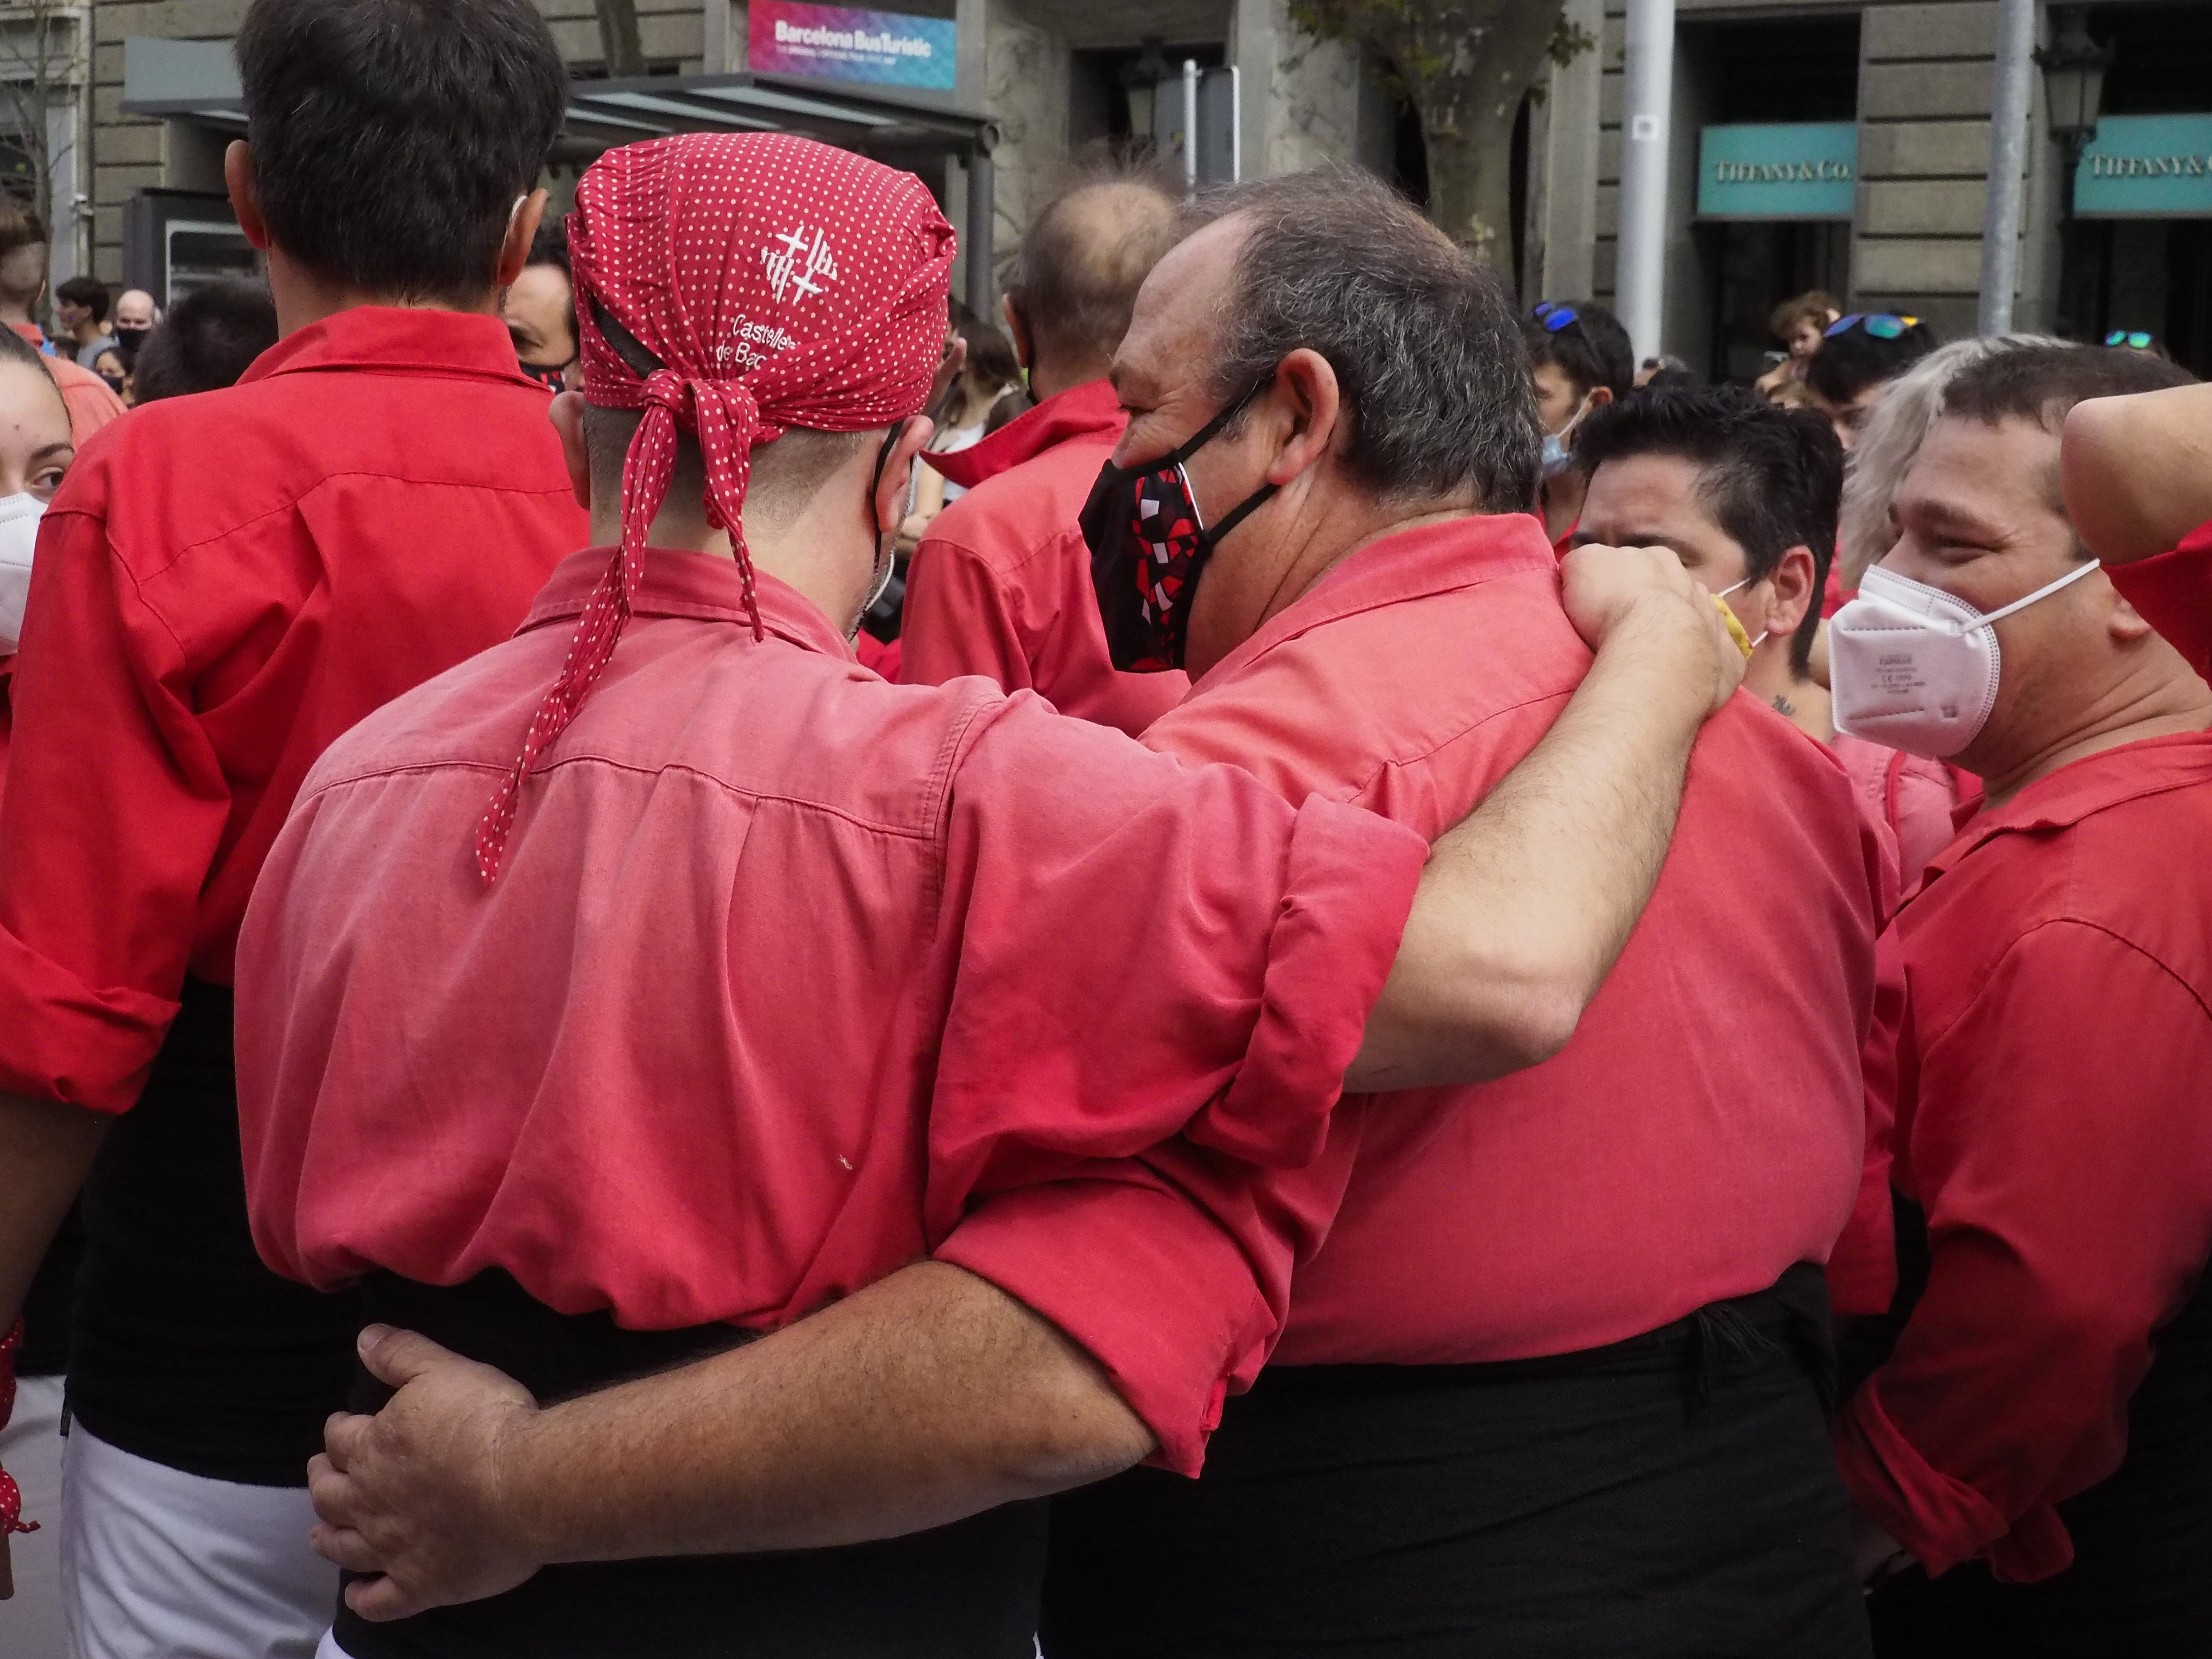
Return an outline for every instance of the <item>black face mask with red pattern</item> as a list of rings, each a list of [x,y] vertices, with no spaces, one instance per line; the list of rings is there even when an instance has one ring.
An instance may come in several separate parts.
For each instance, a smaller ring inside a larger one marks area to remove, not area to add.
[[[1188,611],[1206,562],[1220,539],[1274,493],[1277,486],[1266,483],[1211,527],[1202,524],[1183,464],[1223,429],[1272,379],[1272,375],[1255,384],[1180,447],[1164,456],[1130,468],[1105,465],[1079,520],[1092,562],[1093,585],[1114,667],[1125,672],[1163,672],[1184,666]]]
[[[573,357],[568,363],[545,364],[523,362],[518,364],[524,374],[557,392],[564,389],[566,370],[576,361]]]

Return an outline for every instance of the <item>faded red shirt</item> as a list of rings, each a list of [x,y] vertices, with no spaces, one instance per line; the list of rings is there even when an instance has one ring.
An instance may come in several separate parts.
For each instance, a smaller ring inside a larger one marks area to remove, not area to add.
[[[2212,522],[2193,531],[2172,551],[2147,559],[2105,568],[2114,586],[2187,659],[2199,676],[2212,681]]]
[[[586,533],[545,410],[546,393],[521,375],[499,319],[434,311],[359,307],[296,331],[258,359],[235,388],[148,404],[91,447],[72,468],[45,517],[12,685],[13,734],[0,815],[0,1089],[118,1113],[134,1104],[186,976],[228,985],[235,932],[253,881],[301,779],[330,740],[373,708],[511,631],[556,559]]]
[[[2129,744],[2063,767],[1972,822],[1936,859],[1891,929],[1905,996],[1890,1054],[1869,1072],[1894,1091],[1894,1182],[1927,1215],[1932,1272],[1892,1358],[1844,1407],[1837,1437],[1843,1472],[1856,1503],[1935,1574],[1980,1555],[2006,1580],[2039,1579],[2067,1566],[2073,1547],[2053,1505],[2110,1476],[2124,1455],[2128,1401],[2153,1360],[2155,1329],[2181,1309],[2212,1251],[2212,735],[2195,734]]]
[[[898,673],[906,684],[940,684],[963,674],[981,674],[1010,690],[1035,689],[1061,712],[1135,734],[1181,699],[1189,684],[1184,674],[1126,674],[1113,670],[1092,586],[1091,556],[1078,525],[1079,514],[1127,422],[1112,389],[1103,379],[1060,392],[966,450],[923,458],[967,491],[935,518],[909,565]]]
[[[1300,1217],[1327,1242],[1298,1271],[1279,1363],[1486,1361],[1577,1351],[1646,1332],[1713,1301],[1766,1289],[1794,1262],[1824,1261],[1853,1205],[1864,1156],[1859,1052],[1869,1011],[1881,854],[1832,755],[1772,711],[1740,695],[1699,737],[1674,845],[1648,909],[1568,1048],[1547,1064],[1481,1087],[1382,1096],[1340,1110],[1328,1158],[1310,1176]],[[1316,796],[1360,804],[1429,836],[1462,817],[1539,741],[1586,672],[1591,657],[1563,613],[1555,557],[1533,517],[1472,518],[1387,536],[1356,553],[1228,656],[1144,740],[1188,760],[1235,760],[1297,801]],[[1345,1188],[1331,1231],[1332,1180]]]
[[[1317,801],[1299,812],[1235,768],[1192,769],[972,677],[940,687],[890,687],[858,665],[827,617],[783,582],[758,579],[767,642],[754,641],[732,562],[658,550],[613,663],[526,788],[506,867],[487,892],[471,859],[474,828],[563,654],[607,553],[580,553],[556,573],[519,635],[388,707],[331,746],[273,850],[240,940],[238,1030],[240,1115],[255,1243],[280,1272],[327,1287],[374,1267],[445,1285],[497,1266],[556,1310],[610,1310],[627,1327],[777,1326],[928,1255],[997,1281],[1095,1352],[1177,1468],[1194,1474],[1228,1380],[1257,1367],[1287,1298],[1288,1252],[1251,1168],[1310,1158],[1397,945],[1426,844],[1368,813]]]

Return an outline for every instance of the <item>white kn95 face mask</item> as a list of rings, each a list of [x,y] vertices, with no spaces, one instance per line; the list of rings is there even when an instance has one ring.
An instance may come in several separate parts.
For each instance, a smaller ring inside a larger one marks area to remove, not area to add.
[[[0,498],[0,654],[14,653],[20,640],[39,526],[46,504],[32,495],[21,493]]]
[[[2100,568],[2091,560],[2011,604],[1986,613],[1954,594],[1875,566],[1866,571],[1857,596],[1831,618],[1829,644],[1834,720],[1847,735],[1929,758],[1945,758],[1961,751],[1979,734],[1993,707],[2001,674],[2000,650],[1992,623],[2064,588]]]

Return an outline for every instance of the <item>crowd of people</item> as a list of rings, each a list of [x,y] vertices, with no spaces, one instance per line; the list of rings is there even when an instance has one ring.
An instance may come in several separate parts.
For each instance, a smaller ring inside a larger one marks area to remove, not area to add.
[[[72,278],[43,332],[44,228],[0,203],[0,1650],[40,1659],[485,1659],[486,1655],[1014,1659],[2200,1655],[2212,1618],[2212,392],[2153,349],[2012,335],[1938,345],[1921,322],[1807,295],[1775,319],[1790,356],[1758,387],[1702,386],[1586,299],[1528,307],[1379,181],[1335,167],[1200,193],[1135,163],[1079,167],[1034,216],[1007,273],[1003,329],[949,301],[955,234],[915,177],[794,135],[686,135],[609,150],[555,225],[538,182],[566,103],[562,58],[529,0],[253,0],[237,43],[248,131],[225,157],[230,198],[269,275],[153,300]]]

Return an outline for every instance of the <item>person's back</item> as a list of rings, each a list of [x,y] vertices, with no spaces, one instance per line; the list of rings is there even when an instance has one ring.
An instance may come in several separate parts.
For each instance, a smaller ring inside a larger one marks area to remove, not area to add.
[[[1280,1315],[1289,1264],[1248,1166],[1291,1164],[1318,1144],[1417,878],[1419,840],[1367,813],[1323,802],[1294,810],[1236,768],[1197,771],[968,676],[944,687],[890,687],[852,660],[848,632],[888,559],[942,317],[951,232],[912,176],[786,135],[692,135],[612,151],[585,176],[570,228],[586,387],[554,411],[602,539],[557,570],[520,632],[364,720],[323,757],[267,864],[240,944],[240,1123],[254,1234],[265,1260],[319,1287],[361,1281],[368,1310],[510,1369],[539,1394],[568,1393],[781,1327],[927,1261],[989,1282],[1097,1356],[1171,1466],[1193,1474],[1226,1376],[1252,1367]],[[1030,1653],[1043,1516],[1018,1504],[866,1548],[546,1573],[482,1607],[425,1612],[389,1633],[342,1610],[333,1638],[344,1653],[724,1651],[732,1616],[758,1654]],[[793,296],[756,258],[794,176],[811,180],[806,215],[842,267],[833,298]],[[774,317],[785,349],[742,370],[708,356],[700,318]],[[693,255],[677,296],[637,276],[637,249],[675,243]],[[1127,905],[1119,872],[1136,867],[1160,882],[1157,902]],[[1133,1030],[1107,1035],[1096,1017],[1103,985]],[[691,424],[654,391],[679,382]]]
[[[1668,860],[1639,927],[1562,1053],[1497,1083],[1350,1103],[1295,1209],[1321,1220],[1293,1279],[1290,1323],[1249,1395],[1227,1402],[1206,1480],[1184,1491],[1137,1474],[1056,1504],[1045,1643],[1056,1654],[1419,1654],[1597,1651],[1607,1640],[1642,1651],[1848,1652],[1864,1641],[1820,1401],[1827,1310],[1818,1267],[1853,1209],[1864,1151],[1858,1054],[1869,1009],[1882,865],[1839,766],[1783,717],[1741,691],[1700,735]],[[1277,211],[1266,194],[1245,253],[1249,312],[1212,300],[1247,359],[1200,372],[1234,387],[1262,348],[1323,356],[1339,386],[1359,386],[1354,475],[1389,502],[1485,468],[1482,515],[1437,514],[1367,536],[1301,591],[1249,545],[1204,567],[1231,608],[1296,592],[1197,674],[1192,694],[1142,739],[1188,760],[1235,761],[1297,801],[1315,794],[1364,805],[1411,827],[1451,821],[1489,793],[1547,731],[1590,660],[1563,614],[1556,562],[1528,500],[1538,447],[1508,305],[1403,230],[1390,245],[1391,280],[1344,222],[1384,210],[1355,191]],[[1148,331],[1150,288],[1116,369],[1148,404],[1181,390],[1163,343],[1196,349],[1170,321]],[[1366,329],[1383,296],[1433,308],[1422,337],[1468,337],[1417,372],[1381,373],[1404,328]],[[1460,387],[1481,440],[1474,468],[1433,434],[1422,372]],[[1361,529],[1382,512],[1355,496],[1337,513]]]
[[[1174,199],[1153,173],[1113,172],[1079,179],[1042,210],[1024,242],[1007,301],[1007,317],[1038,404],[982,441],[932,462],[946,478],[969,491],[933,520],[910,565],[901,639],[900,678],[933,684],[968,672],[986,675],[1007,690],[1036,689],[1062,712],[1136,732],[1179,698],[1188,684],[1181,674],[1136,675],[1115,669],[1090,596],[1091,562],[1077,520],[1125,422],[1105,372],[1138,289],[1170,240]]]
[[[538,211],[526,195],[560,118],[563,75],[542,20],[512,0],[436,9],[399,0],[363,7],[266,0],[240,36],[251,142],[229,152],[232,189],[248,235],[265,243],[284,339],[235,387],[166,400],[135,415],[82,459],[48,516],[15,685],[15,737],[0,817],[0,1080],[64,1154],[20,1174],[24,1235],[6,1239],[0,1298],[13,1302],[18,1255],[100,1150],[84,1197],[88,1242],[70,1374],[74,1622],[94,1652],[141,1628],[179,1646],[215,1628],[226,1652],[283,1651],[328,1618],[330,1576],[304,1547],[305,1465],[349,1374],[352,1310],[272,1276],[252,1252],[237,1157],[229,991],[239,918],[296,786],[326,743],[379,704],[506,635],[582,527],[538,391],[517,374],[491,294]],[[363,201],[333,181],[383,121],[385,164],[412,181],[410,146],[459,158],[436,198],[395,186]],[[224,1574],[151,1568],[144,1540],[191,1526],[215,1541]],[[450,131],[413,112],[399,131],[384,76],[453,113]]]

